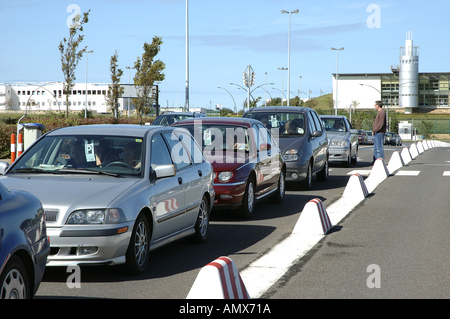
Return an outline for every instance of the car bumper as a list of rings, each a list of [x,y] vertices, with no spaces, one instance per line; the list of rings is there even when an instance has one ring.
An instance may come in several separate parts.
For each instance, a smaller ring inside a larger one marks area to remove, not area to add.
[[[246,187],[246,182],[244,181],[242,182],[232,183],[214,184],[215,197],[214,198],[214,208],[237,208],[241,206],[242,200],[244,196]]]
[[[344,161],[348,161],[349,154],[350,152],[349,148],[345,148],[344,147],[340,148],[329,148],[329,162],[334,162],[338,161],[340,162]]]
[[[295,162],[286,162],[286,172],[285,181],[302,181],[306,179],[307,177],[307,173],[309,162],[302,162],[299,161]]]
[[[87,226],[66,226],[62,228],[47,228],[47,233],[50,238],[50,254],[47,260],[47,266],[91,265],[112,265],[125,263],[125,256],[130,240],[133,223],[116,225],[110,225],[103,227]],[[126,226],[127,231],[121,233],[125,228]]]

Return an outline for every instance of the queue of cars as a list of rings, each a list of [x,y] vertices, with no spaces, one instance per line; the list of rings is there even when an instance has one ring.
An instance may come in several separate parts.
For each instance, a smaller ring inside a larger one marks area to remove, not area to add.
[[[39,199],[42,206],[33,208],[42,213],[35,215],[35,223],[41,225],[38,238],[42,249],[36,273],[21,276],[34,279],[34,284],[28,284],[27,296],[32,296],[42,278],[43,266],[96,265],[111,265],[124,264],[129,273],[139,274],[146,270],[150,251],[178,239],[187,237],[196,242],[203,242],[207,239],[211,209],[232,209],[242,218],[251,218],[255,213],[255,205],[258,200],[268,199],[275,203],[282,203],[285,196],[285,182],[294,182],[310,190],[314,174],[322,182],[328,179],[330,161],[342,161],[346,166],[356,162],[358,147],[357,137],[346,117],[319,116],[313,109],[302,107],[256,107],[246,112],[242,118],[211,118],[192,114],[185,119],[179,118],[169,126],[168,120],[164,125],[94,125],[60,128],[44,134],[10,165],[0,161],[0,181],[4,186],[0,200],[4,198],[3,192],[27,192]],[[8,262],[1,270],[0,286],[13,268]],[[342,123],[342,128],[332,129],[338,122]],[[0,244],[3,237],[4,230],[0,228]],[[41,236],[50,239],[43,243]],[[12,265],[20,265],[14,258]]]

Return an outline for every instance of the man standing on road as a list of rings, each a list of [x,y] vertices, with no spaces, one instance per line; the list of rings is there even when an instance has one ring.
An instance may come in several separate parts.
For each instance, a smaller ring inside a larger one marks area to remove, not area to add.
[[[384,136],[386,132],[386,115],[383,109],[383,105],[381,101],[375,101],[375,109],[377,110],[377,114],[373,125],[374,145],[374,150],[373,159],[374,163],[376,159],[381,158],[384,160],[384,151],[383,146],[384,140]]]

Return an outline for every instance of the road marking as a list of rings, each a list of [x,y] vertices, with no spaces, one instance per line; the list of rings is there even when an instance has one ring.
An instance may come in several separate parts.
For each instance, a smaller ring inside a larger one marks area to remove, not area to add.
[[[420,171],[399,171],[394,175],[397,176],[418,176],[420,173]]]
[[[444,171],[443,176],[450,176],[450,171]]]

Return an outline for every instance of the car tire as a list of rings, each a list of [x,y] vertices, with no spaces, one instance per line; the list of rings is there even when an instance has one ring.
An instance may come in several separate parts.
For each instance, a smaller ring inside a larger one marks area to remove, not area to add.
[[[282,203],[284,199],[285,195],[285,171],[283,170],[281,170],[280,174],[276,191],[274,195],[269,198],[269,201],[275,203]]]
[[[302,188],[306,190],[311,190],[312,188],[312,180],[313,176],[312,169],[312,163],[311,161],[308,165],[306,179],[303,181],[301,183]]]
[[[358,149],[357,147],[354,158],[351,159],[351,164],[356,165],[358,160]]]
[[[198,214],[197,219],[195,226],[195,234],[191,237],[191,241],[195,243],[202,243],[206,241],[209,227],[209,215],[210,213],[209,204],[205,195],[204,195],[201,201]]]
[[[30,284],[28,275],[24,264],[21,259],[17,256],[13,255],[7,263],[0,276],[0,299],[31,299],[32,297],[30,290]]]
[[[250,176],[247,182],[242,204],[239,210],[239,216],[244,219],[249,219],[253,216],[255,208],[256,201],[255,192],[255,182],[254,178]]]
[[[148,221],[146,216],[142,213],[138,215],[131,235],[130,243],[126,253],[126,266],[128,273],[135,275],[140,274],[144,272],[147,266],[149,257],[149,249],[150,243],[151,233]]]

